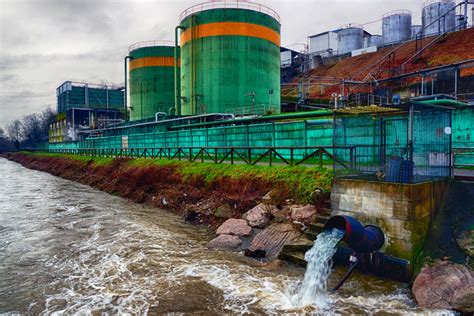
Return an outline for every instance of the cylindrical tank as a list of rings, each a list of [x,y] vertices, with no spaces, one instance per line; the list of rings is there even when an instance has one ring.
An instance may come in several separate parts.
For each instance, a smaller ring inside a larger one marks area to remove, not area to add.
[[[382,28],[383,44],[389,44],[396,43],[408,40],[411,38],[411,31],[412,17],[410,11],[402,10],[393,11],[383,15],[382,20]]]
[[[383,39],[382,35],[372,35],[370,38],[370,46],[376,46],[378,47],[382,45],[383,43]]]
[[[255,3],[234,1],[204,3],[185,10],[180,16],[180,25],[185,28],[180,34],[181,56],[181,107],[183,115],[231,112],[263,114],[280,112],[280,26],[278,13],[269,8]]]
[[[421,31],[422,27],[421,25],[412,25],[411,30],[411,38],[414,39],[417,35]]]
[[[450,31],[454,31],[455,25],[455,10],[453,9],[455,6],[455,0],[431,0],[426,2],[425,1],[422,13],[422,22],[424,29],[423,31],[425,36],[429,36]],[[438,19],[443,16],[444,18]]]
[[[364,47],[364,36],[363,28],[359,26],[351,25],[347,25],[349,26],[341,27],[338,31],[338,55],[349,53],[354,50],[359,49]]]
[[[130,46],[129,54],[131,58],[129,65],[130,107],[130,120],[138,120],[155,117],[156,112],[162,112],[169,113],[170,109],[174,107],[174,43],[171,41],[148,41],[134,44]]]

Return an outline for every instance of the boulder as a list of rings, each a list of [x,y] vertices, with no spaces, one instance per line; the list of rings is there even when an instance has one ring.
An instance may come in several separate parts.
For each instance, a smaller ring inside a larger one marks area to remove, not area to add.
[[[223,234],[233,235],[240,236],[246,236],[251,235],[252,231],[252,228],[247,224],[246,220],[242,219],[236,219],[232,218],[227,220],[217,229],[216,234],[220,235]]]
[[[266,227],[269,223],[270,222],[269,215],[271,214],[268,210],[268,208],[272,208],[270,207],[261,203],[256,206],[250,210],[248,212],[244,213],[242,217],[248,221],[248,224],[252,227],[257,227],[261,228]]]
[[[239,236],[226,234],[222,234],[211,240],[208,244],[208,248],[210,249],[227,250],[240,250],[240,245],[242,244],[242,240],[238,237]]]
[[[425,266],[416,278],[413,284],[412,291],[419,305],[424,308],[451,309],[465,313],[474,313],[474,271],[473,271],[462,265],[446,261],[439,261],[431,266]]]
[[[317,211],[315,207],[311,205],[307,205],[303,206],[295,206],[291,207],[291,218],[293,221],[297,221],[303,223],[309,223],[313,221],[315,215],[316,215]]]

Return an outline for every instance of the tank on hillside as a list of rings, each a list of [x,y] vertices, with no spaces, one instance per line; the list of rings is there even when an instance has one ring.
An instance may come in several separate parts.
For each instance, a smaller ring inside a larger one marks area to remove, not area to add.
[[[170,41],[148,41],[134,44],[130,46],[129,54],[132,58],[129,64],[130,109],[131,107],[130,118],[131,121],[153,118],[157,112],[164,112],[169,114],[174,108],[175,99],[174,92],[174,43]]]
[[[349,53],[354,50],[356,50],[364,47],[364,32],[362,26],[351,24],[341,27],[338,31],[338,54],[340,55],[344,54]]]
[[[402,42],[411,39],[411,31],[412,17],[410,11],[402,10],[393,11],[383,15],[382,20],[382,28],[383,44],[389,44]]]
[[[186,29],[180,34],[181,56],[181,107],[183,116],[207,113],[224,113],[263,114],[280,112],[280,24],[278,14],[270,8],[250,2],[229,1],[221,2],[213,1],[188,8],[180,15],[180,25]]]
[[[413,39],[415,38],[417,34],[419,34],[422,28],[422,26],[420,25],[412,25],[411,28],[411,38]]]
[[[428,36],[435,35],[446,32],[454,30],[455,26],[455,10],[453,9],[455,6],[455,0],[431,0],[426,2],[425,1],[422,11],[422,20],[424,36]]]
[[[383,36],[381,35],[372,35],[370,38],[370,46],[376,46],[378,47],[383,45]]]

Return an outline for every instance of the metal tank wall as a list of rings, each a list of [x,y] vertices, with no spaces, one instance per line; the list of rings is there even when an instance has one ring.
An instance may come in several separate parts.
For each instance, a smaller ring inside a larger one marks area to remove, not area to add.
[[[424,35],[426,36],[435,35],[440,33],[449,31],[453,31],[455,26],[455,10],[450,10],[455,7],[455,2],[452,0],[441,0],[437,1],[431,1],[425,2],[422,12],[422,23],[424,28]],[[442,15],[447,14],[444,18],[438,21],[434,22],[436,20]]]
[[[422,27],[421,25],[412,25],[411,30],[411,37],[412,39],[416,37],[417,34],[421,31]]]
[[[130,46],[130,52],[129,54],[132,58],[129,64],[129,76],[130,106],[131,110],[130,115],[130,120],[134,121],[154,117],[157,112],[164,112],[169,113],[170,109],[174,109],[175,96],[174,95],[174,46],[172,42],[168,43],[160,42],[142,42]]]
[[[378,46],[376,47],[382,46],[383,42],[383,38],[382,35],[372,35],[370,38],[370,46]]]
[[[382,29],[383,43],[386,44],[396,43],[408,40],[411,38],[411,31],[412,17],[410,11],[400,10],[402,11],[396,11],[390,12],[386,14],[382,17]]]
[[[359,49],[364,47],[364,34],[362,28],[350,26],[345,28],[341,28],[338,32],[338,55],[349,53],[354,50]]]
[[[263,114],[280,112],[280,25],[278,16],[272,9],[252,3],[237,2],[240,8],[233,8],[231,2],[225,2],[226,8],[218,7],[219,3],[211,2],[189,8],[181,14],[181,26],[186,29],[180,34],[181,56],[181,114],[188,115],[211,113],[232,113]]]

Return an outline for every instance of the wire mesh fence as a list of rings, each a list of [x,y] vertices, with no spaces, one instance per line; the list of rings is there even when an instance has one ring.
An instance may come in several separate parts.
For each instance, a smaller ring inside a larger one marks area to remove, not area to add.
[[[451,114],[450,109],[436,106],[421,105],[415,103],[394,108],[384,108],[366,107],[362,110],[355,108],[344,109],[336,112],[334,122],[334,144],[335,148],[334,157],[345,164],[335,165],[335,177],[345,177],[369,180],[402,183],[415,183],[447,177],[451,175],[452,156],[451,151]]]

